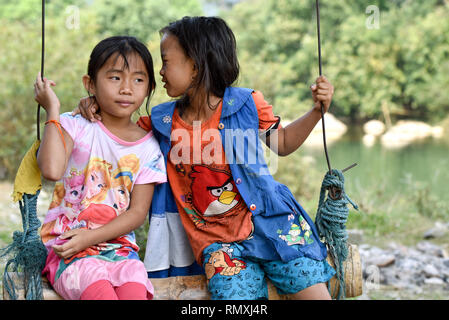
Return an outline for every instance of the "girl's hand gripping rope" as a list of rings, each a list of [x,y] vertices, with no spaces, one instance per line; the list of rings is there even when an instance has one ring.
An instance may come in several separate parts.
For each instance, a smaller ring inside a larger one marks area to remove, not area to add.
[[[52,91],[51,86],[56,86],[55,82],[46,78],[42,79],[40,71],[34,83],[35,101],[39,103],[47,112],[47,114],[56,113],[59,115],[60,102],[53,90]]]
[[[334,92],[334,87],[325,76],[321,76],[316,79],[316,83],[312,84],[310,88],[312,92],[312,96],[314,103],[314,107],[317,111],[321,111],[321,102],[324,106],[324,112],[327,112],[330,106]]]

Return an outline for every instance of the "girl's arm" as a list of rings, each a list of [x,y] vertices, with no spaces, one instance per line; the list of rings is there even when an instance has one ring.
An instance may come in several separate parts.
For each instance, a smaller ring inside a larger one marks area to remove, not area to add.
[[[68,133],[60,126],[59,122],[60,104],[59,100],[51,87],[56,85],[54,82],[45,78],[42,81],[40,73],[39,73],[34,84],[35,92],[35,99],[46,111],[47,116],[42,141],[40,145],[37,157],[38,165],[44,178],[48,180],[57,181],[61,179],[66,169],[69,157],[73,147],[73,141]]]
[[[151,204],[154,190],[154,184],[140,184],[134,186],[131,196],[130,206],[129,209],[108,223],[97,229],[75,229],[67,232],[60,236],[61,239],[71,239],[63,245],[54,245],[53,248],[56,254],[60,257],[66,259],[91,246],[111,240],[127,234],[136,229],[144,223]]]
[[[311,86],[312,95],[314,102],[314,108],[284,128],[277,129],[277,153],[282,156],[286,156],[295,151],[301,146],[321,118],[321,101],[324,106],[324,112],[327,112],[330,106],[334,90],[332,84],[323,76],[317,78],[316,84]],[[267,145],[271,148],[273,148],[273,140],[270,144],[270,139],[276,139],[276,134],[271,134],[266,141]]]

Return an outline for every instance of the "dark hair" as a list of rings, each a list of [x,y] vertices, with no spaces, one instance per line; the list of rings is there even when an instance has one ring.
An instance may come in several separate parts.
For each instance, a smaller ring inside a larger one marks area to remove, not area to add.
[[[226,88],[233,84],[237,79],[239,75],[239,66],[236,49],[236,41],[233,33],[224,20],[218,17],[190,17],[186,16],[179,20],[173,22],[159,31],[161,35],[168,33],[177,37],[180,45],[184,50],[185,54],[193,60],[198,71],[198,73],[193,82],[191,87],[194,88],[194,96],[198,93],[199,89],[204,89],[207,96],[207,101],[210,108],[209,97],[210,94],[223,98]],[[181,114],[189,104],[191,98],[185,93],[183,97],[177,102]]]
[[[128,36],[113,36],[100,41],[93,50],[90,56],[87,73],[92,81],[95,82],[98,71],[100,70],[109,58],[115,54],[117,59],[121,56],[124,60],[125,68],[129,68],[128,58],[131,53],[136,53],[141,57],[146,67],[149,79],[148,98],[147,96],[146,109],[147,113],[149,113],[149,103],[150,97],[154,92],[156,85],[152,56],[145,45],[134,37]]]

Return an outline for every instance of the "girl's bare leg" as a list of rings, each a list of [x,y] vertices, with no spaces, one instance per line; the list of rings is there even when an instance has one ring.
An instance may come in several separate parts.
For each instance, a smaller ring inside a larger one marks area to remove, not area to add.
[[[291,294],[290,297],[295,300],[332,300],[332,299],[328,291],[327,286],[325,283],[319,283],[312,286],[298,292],[294,294]]]

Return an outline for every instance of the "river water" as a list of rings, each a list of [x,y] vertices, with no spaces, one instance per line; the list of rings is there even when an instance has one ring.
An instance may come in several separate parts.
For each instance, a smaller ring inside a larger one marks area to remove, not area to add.
[[[342,169],[356,162],[358,165],[345,173],[347,193],[356,192],[361,188],[369,188],[376,187],[391,193],[410,191],[411,184],[419,184],[428,188],[431,194],[440,199],[449,200],[448,192],[449,172],[449,142],[441,139],[426,139],[398,149],[390,149],[385,147],[378,141],[371,147],[365,146],[362,142],[361,128],[348,131],[342,139],[332,144],[328,148],[332,168]],[[325,173],[327,166],[323,148],[313,148],[305,147],[302,154],[313,156],[317,162],[317,167],[321,162]]]

